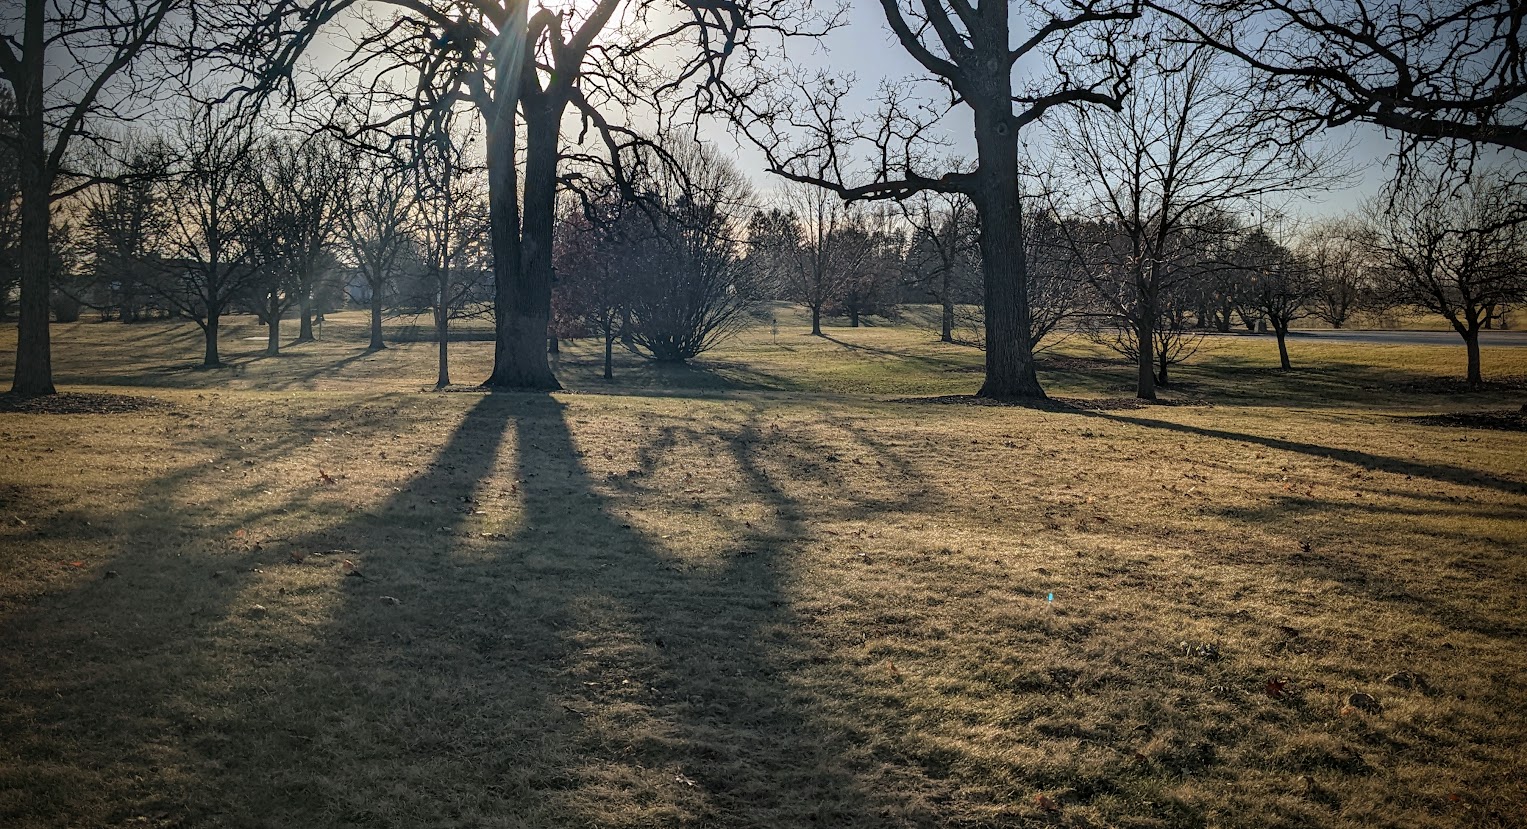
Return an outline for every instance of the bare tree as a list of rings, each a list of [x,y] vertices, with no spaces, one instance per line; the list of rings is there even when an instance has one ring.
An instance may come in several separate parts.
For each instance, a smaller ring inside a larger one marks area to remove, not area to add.
[[[492,270],[491,253],[488,246],[488,193],[483,169],[472,162],[471,144],[476,137],[470,129],[453,130],[453,120],[437,121],[436,131],[419,142],[413,164],[415,194],[411,198],[416,211],[414,243],[423,265],[421,287],[428,291],[421,304],[430,308],[437,342],[437,388],[449,387],[449,338],[451,321],[475,314],[486,299],[487,281]]]
[[[580,207],[568,210],[559,224],[556,264],[559,277],[557,291],[561,301],[553,304],[568,316],[564,323],[568,329],[591,329],[600,335],[603,348],[603,379],[613,380],[613,352],[629,309],[632,285],[638,274],[657,266],[644,255],[650,246],[644,243],[654,234],[648,214],[616,193],[607,190],[601,197],[584,200]]]
[[[1431,178],[1412,177],[1392,198],[1375,198],[1365,209],[1368,227],[1363,242],[1377,269],[1378,290],[1393,301],[1441,315],[1464,340],[1467,352],[1467,382],[1475,388],[1483,384],[1480,360],[1479,334],[1496,308],[1527,299],[1527,273],[1521,265],[1527,258],[1527,225],[1500,221],[1514,206],[1515,190],[1500,172],[1480,170],[1473,175],[1461,193],[1452,188],[1441,174]]]
[[[1527,150],[1527,4],[1520,0],[1382,0],[1363,4],[1340,0],[1198,0],[1193,5],[1152,4],[1162,12],[1186,24],[1194,38],[1274,78],[1283,113],[1316,126],[1364,122],[1402,133],[1411,145],[1441,139]]]
[[[657,361],[680,362],[702,354],[741,328],[758,293],[752,263],[743,254],[744,217],[752,196],[746,180],[734,165],[698,144],[676,144],[666,151],[678,163],[653,182],[647,215],[652,233],[644,240],[631,240],[644,248],[642,271],[630,275],[628,287],[629,340],[635,351]]]
[[[17,150],[19,211],[17,263],[21,293],[17,354],[12,391],[23,394],[52,394],[48,270],[51,205],[87,185],[66,168],[76,139],[90,138],[102,122],[128,119],[142,113],[154,98],[143,58],[162,44],[161,32],[169,18],[186,7],[190,0],[74,0],[66,3],[47,0],[21,0],[0,11],[0,79],[9,84],[15,100],[15,133],[6,139]]]
[[[1262,229],[1257,228],[1243,235],[1230,253],[1231,266],[1242,274],[1244,288],[1237,300],[1248,315],[1254,314],[1272,327],[1277,341],[1281,368],[1286,371],[1291,369],[1286,339],[1292,322],[1310,315],[1309,301],[1314,287],[1311,268]]]
[[[369,289],[370,335],[368,351],[385,350],[382,332],[382,321],[387,295],[394,287],[394,280],[409,245],[413,190],[406,160],[391,152],[363,155],[351,184],[341,195],[342,203],[339,226],[347,245],[348,254]]]
[[[786,213],[796,224],[798,232],[794,241],[780,235],[778,241],[792,244],[793,250],[781,246],[770,254],[786,297],[807,306],[811,313],[811,335],[822,336],[821,319],[825,309],[847,296],[852,280],[873,252],[871,235],[864,229],[862,211],[844,203],[828,191],[810,185],[788,184],[777,190],[778,209]]]
[[[166,213],[166,178],[171,161],[168,147],[158,139],[138,139],[124,138],[123,160],[102,159],[107,168],[96,171],[103,183],[80,192],[81,229],[92,263],[94,290],[102,309],[114,309],[122,323],[138,321],[147,301],[147,276],[157,265],[157,257],[169,226]]]
[[[1275,110],[1266,90],[1248,88],[1222,57],[1211,51],[1179,46],[1157,51],[1148,73],[1118,114],[1080,110],[1054,128],[1052,136],[1069,168],[1083,214],[1103,222],[1123,237],[1125,248],[1115,246],[1108,257],[1083,256],[1081,261],[1106,261],[1112,266],[1091,274],[1100,298],[1111,305],[1132,333],[1137,364],[1137,397],[1151,400],[1164,367],[1152,352],[1168,296],[1180,304],[1179,286],[1201,272],[1196,266],[1215,236],[1234,229],[1224,218],[1229,211],[1248,208],[1271,196],[1311,188],[1338,178],[1343,171],[1331,156],[1310,154],[1275,128]]]
[[[913,229],[907,252],[907,272],[910,285],[928,293],[940,306],[940,342],[954,343],[957,298],[968,293],[965,283],[979,271],[978,231],[974,205],[965,194],[924,191],[899,203],[905,220]]]
[[[356,46],[343,73],[368,73],[364,92],[392,94],[401,112],[391,119],[397,124],[417,113],[446,113],[460,100],[475,106],[485,126],[497,327],[494,370],[485,385],[504,388],[557,388],[545,353],[553,279],[552,256],[562,133],[571,106],[604,149],[606,162],[623,178],[621,156],[647,141],[610,121],[608,115],[658,107],[669,97],[704,95],[726,66],[751,62],[758,54],[750,35],[756,30],[779,36],[797,28],[790,21],[818,17],[804,0],[682,0],[678,5],[654,0],[599,0],[560,11],[511,0],[385,0],[377,6],[397,9],[352,38]],[[258,88],[287,83],[295,60],[337,16],[356,4],[356,0],[274,0],[252,15],[254,26],[227,67],[252,73]],[[401,78],[400,94],[388,91],[391,78]]]
[[[255,154],[257,143],[250,123],[228,109],[211,106],[195,106],[170,140],[177,162],[172,169],[166,200],[170,222],[165,241],[166,258],[151,284],[155,292],[176,311],[194,320],[204,333],[204,368],[221,366],[218,338],[221,318],[259,273],[260,253],[256,235],[259,195]]]
[[[291,295],[300,312],[298,342],[313,341],[314,302],[333,275],[334,249],[339,239],[339,226],[344,194],[353,177],[353,160],[338,143],[320,133],[301,141],[283,137],[265,142],[260,163],[264,173],[260,178],[267,242],[273,247],[268,251],[271,264],[286,275]]]
[[[1369,283],[1368,267],[1359,244],[1360,228],[1349,221],[1335,221],[1318,225],[1300,239],[1295,249],[1297,256],[1310,271],[1309,309],[1313,316],[1339,330],[1346,324],[1353,313],[1371,301],[1372,287]]]
[[[1129,57],[1119,55],[1120,33],[1139,13],[1138,3],[1106,0],[1066,0],[1032,5],[1016,16],[1010,2],[902,2],[881,0],[882,10],[900,45],[932,76],[949,103],[921,100],[908,85],[885,86],[877,113],[858,120],[845,110],[850,87],[831,78],[796,78],[791,89],[731,100],[732,111],[767,156],[772,173],[829,189],[846,200],[900,199],[925,190],[966,194],[975,204],[981,230],[979,240],[985,293],[986,377],[979,394],[993,398],[1042,397],[1029,342],[1030,320],[1019,176],[1018,141],[1023,129],[1057,107],[1096,105],[1117,109],[1127,88]],[[956,110],[971,116],[977,153],[974,168],[930,172],[930,132]],[[1054,66],[1050,78],[1031,71],[1044,60]],[[1015,32],[1014,17],[1032,25]]]

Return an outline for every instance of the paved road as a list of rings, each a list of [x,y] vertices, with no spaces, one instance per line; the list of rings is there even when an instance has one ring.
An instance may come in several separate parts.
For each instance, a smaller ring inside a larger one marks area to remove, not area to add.
[[[1296,331],[1290,332],[1290,339],[1307,339],[1324,341],[1416,345],[1463,346],[1463,341],[1459,335],[1450,331],[1349,330]],[[1487,330],[1479,332],[1481,345],[1486,348],[1503,347],[1527,347],[1527,331],[1509,331]],[[1243,332],[1233,333],[1228,336],[1257,336]]]

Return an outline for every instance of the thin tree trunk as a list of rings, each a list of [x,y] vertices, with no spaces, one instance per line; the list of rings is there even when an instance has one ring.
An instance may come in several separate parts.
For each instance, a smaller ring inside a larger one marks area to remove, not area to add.
[[[1465,341],[1467,354],[1467,383],[1472,388],[1479,388],[1483,385],[1479,339],[1479,328],[1471,327],[1464,330],[1463,335]]]
[[[942,276],[941,298],[942,298],[941,331],[940,342],[953,343],[954,311],[954,304],[952,300],[950,269],[946,268]]]
[[[440,301],[440,306],[436,308],[435,317],[438,361],[436,389],[442,389],[450,386],[450,380],[448,364],[448,313],[445,307],[444,289]]]
[[[266,356],[279,356],[280,344],[280,327],[282,310],[277,302],[273,299],[270,304],[268,318],[268,334]]]
[[[815,336],[822,336],[821,323],[821,305],[819,303],[812,305],[812,329],[811,334]]]
[[[613,380],[613,345],[615,338],[615,332],[612,319],[607,318],[604,327],[604,358],[603,379],[608,380]]]
[[[209,308],[206,321],[203,327],[205,344],[203,368],[217,368],[221,366],[218,342],[220,318],[220,313]]]
[[[547,353],[550,355],[560,355],[560,349],[559,338],[554,335],[547,335]]]
[[[857,304],[851,304],[849,309],[850,313],[850,327],[855,328],[860,327],[860,313]]]
[[[382,334],[382,293],[379,286],[374,285],[371,292],[370,305],[370,342],[368,346],[368,351],[377,351],[386,349]]]
[[[1291,365],[1286,344],[1287,326],[1282,326],[1274,324],[1274,328],[1279,350],[1280,362],[1280,366],[1282,370],[1291,370]]]

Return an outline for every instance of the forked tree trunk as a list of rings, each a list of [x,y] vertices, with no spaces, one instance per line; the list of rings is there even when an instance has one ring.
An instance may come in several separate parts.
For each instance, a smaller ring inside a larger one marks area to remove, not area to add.
[[[490,217],[495,275],[495,365],[491,376],[483,385],[490,388],[555,390],[561,388],[550,368],[546,346],[550,316],[551,280],[551,249],[560,108],[555,118],[539,112],[528,124],[523,217],[519,208],[516,182],[514,124],[509,117],[489,125],[488,146]]]

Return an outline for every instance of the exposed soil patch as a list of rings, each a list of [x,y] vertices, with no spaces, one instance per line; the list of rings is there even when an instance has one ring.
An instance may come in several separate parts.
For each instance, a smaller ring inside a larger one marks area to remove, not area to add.
[[[1508,431],[1527,431],[1527,409],[1448,413],[1411,418],[1413,421],[1425,425],[1443,426]]]
[[[171,404],[159,398],[127,395],[94,393],[64,393],[49,395],[29,396],[0,393],[0,413],[55,414],[121,414],[147,410],[168,408]]]

